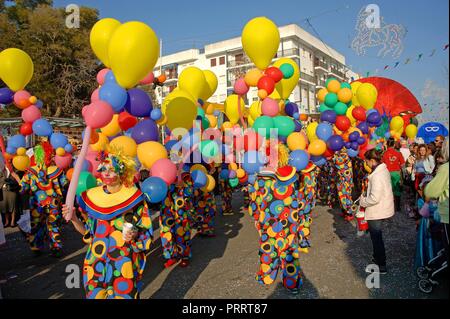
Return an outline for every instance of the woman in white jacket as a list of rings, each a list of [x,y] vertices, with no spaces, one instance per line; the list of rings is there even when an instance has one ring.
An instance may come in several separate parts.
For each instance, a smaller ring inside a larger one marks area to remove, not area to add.
[[[382,161],[382,153],[374,148],[366,152],[365,157],[366,164],[372,169],[372,173],[368,177],[368,181],[367,194],[360,197],[360,205],[365,208],[365,219],[367,220],[373,247],[373,262],[378,265],[380,273],[384,274],[387,272],[386,263],[385,247],[382,236],[382,221],[393,216],[395,211],[394,200],[391,184],[391,179],[390,174],[386,166]]]

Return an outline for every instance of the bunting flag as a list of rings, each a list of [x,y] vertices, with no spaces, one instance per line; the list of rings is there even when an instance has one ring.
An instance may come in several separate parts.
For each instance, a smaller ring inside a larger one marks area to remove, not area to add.
[[[399,64],[401,62],[396,62],[394,68],[396,68]]]
[[[449,44],[447,44],[445,45],[443,50],[445,51],[449,46]]]
[[[437,49],[433,49],[432,53],[428,56],[431,57],[435,54],[436,50]]]
[[[418,61],[422,58],[423,54],[424,53],[422,53],[418,55],[418,57],[417,61]]]
[[[409,58],[408,57],[404,64],[406,65],[407,64],[412,60]]]
[[[388,69],[389,67],[389,65],[386,65],[384,68],[384,70]]]

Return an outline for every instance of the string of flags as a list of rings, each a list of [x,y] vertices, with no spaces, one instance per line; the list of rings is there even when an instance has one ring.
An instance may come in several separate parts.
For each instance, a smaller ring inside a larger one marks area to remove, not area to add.
[[[394,64],[390,65],[389,64],[384,66],[381,71],[385,71],[390,69],[394,69],[401,65],[403,63],[400,61],[396,61]],[[378,74],[380,71],[380,69],[376,69],[375,71],[371,72],[372,71],[367,71],[365,76],[367,77]],[[416,59],[414,61],[418,62],[424,59],[425,53],[422,53],[424,52],[418,54]],[[409,58],[406,58],[403,64],[403,65],[407,65],[411,63],[414,59],[411,57],[407,57]],[[435,47],[427,57],[433,57],[437,51],[437,50]],[[444,44],[442,51],[446,51],[449,48],[450,44],[446,44],[445,46]]]

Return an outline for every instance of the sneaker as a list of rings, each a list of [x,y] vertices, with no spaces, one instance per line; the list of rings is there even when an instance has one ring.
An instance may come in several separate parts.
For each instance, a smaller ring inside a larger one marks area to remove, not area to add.
[[[300,289],[296,288],[292,289],[287,289],[290,294],[294,295],[298,295],[300,291]]]
[[[168,260],[164,263],[164,268],[168,268],[177,263],[178,261],[179,260],[173,258]]]
[[[185,268],[186,267],[189,265],[189,260],[185,259],[183,259],[180,264],[180,268],[181,267]]]
[[[234,215],[234,212],[231,210],[227,210],[223,212],[223,215],[226,216]]]

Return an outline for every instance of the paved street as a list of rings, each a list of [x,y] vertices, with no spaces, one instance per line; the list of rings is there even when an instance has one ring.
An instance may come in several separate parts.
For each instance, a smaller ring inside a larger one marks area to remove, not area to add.
[[[217,238],[206,238],[194,237],[193,242],[193,260],[187,268],[174,267],[164,270],[161,248],[159,238],[154,244],[149,256],[144,278],[144,288],[141,298],[296,298],[300,299],[315,298],[448,298],[448,284],[443,284],[435,289],[432,295],[425,295],[418,290],[416,277],[413,270],[413,262],[416,232],[414,222],[401,215],[396,215],[394,219],[386,224],[384,235],[387,250],[389,273],[381,277],[381,287],[377,289],[368,289],[365,285],[366,274],[364,268],[371,258],[371,243],[369,237],[357,238],[354,224],[347,223],[335,212],[323,206],[316,207],[312,229],[312,246],[309,254],[302,255],[301,262],[304,275],[304,285],[299,295],[295,296],[286,293],[279,279],[273,285],[266,287],[259,285],[254,278],[258,265],[258,249],[257,234],[250,216],[239,211],[242,201],[241,193],[234,193],[233,205],[236,213],[232,216],[217,216]],[[46,255],[39,257],[33,257],[21,234],[17,231],[7,234],[7,247],[0,250],[0,284],[3,298],[83,298],[83,289],[66,289],[65,282],[67,274],[65,271],[68,264],[82,265],[85,249],[82,244],[80,236],[70,227],[66,225],[64,233],[65,255],[61,260],[56,260]]]

